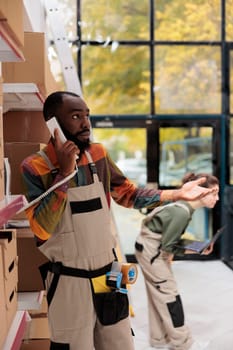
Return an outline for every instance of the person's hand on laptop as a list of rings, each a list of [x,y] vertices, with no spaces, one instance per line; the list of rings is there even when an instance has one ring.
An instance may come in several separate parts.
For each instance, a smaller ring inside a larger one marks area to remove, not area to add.
[[[210,244],[206,249],[205,248],[201,254],[202,255],[208,255],[213,252],[214,243],[213,242],[211,243]]]

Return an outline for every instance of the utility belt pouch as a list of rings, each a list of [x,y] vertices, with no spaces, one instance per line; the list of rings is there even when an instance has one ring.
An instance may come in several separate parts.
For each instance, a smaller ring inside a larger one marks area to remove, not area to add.
[[[110,325],[115,324],[120,321],[128,317],[129,313],[129,303],[127,294],[121,293],[117,291],[111,291],[113,292],[101,293],[93,293],[93,298],[96,312],[98,318],[102,325]]]

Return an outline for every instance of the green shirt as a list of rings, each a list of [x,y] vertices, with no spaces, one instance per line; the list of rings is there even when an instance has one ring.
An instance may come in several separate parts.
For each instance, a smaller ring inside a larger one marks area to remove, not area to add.
[[[180,241],[181,237],[188,225],[191,219],[194,210],[187,202],[183,201],[178,201],[187,207],[189,211],[180,206],[176,205],[165,205],[162,210],[155,214],[150,221],[146,224],[148,228],[152,231],[156,233],[161,233],[161,247],[164,251],[175,254],[183,253],[184,250],[179,248],[176,246]]]

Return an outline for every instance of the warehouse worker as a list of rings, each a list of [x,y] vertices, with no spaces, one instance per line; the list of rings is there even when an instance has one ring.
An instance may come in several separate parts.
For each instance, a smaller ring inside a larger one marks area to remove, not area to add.
[[[51,334],[51,350],[61,349],[80,350],[110,350],[134,349],[132,334],[128,314],[128,296],[117,289],[113,289],[106,284],[106,273],[110,271],[113,261],[117,259],[115,251],[116,243],[111,232],[110,217],[110,201],[111,197],[120,205],[130,208],[137,208],[159,206],[163,201],[180,199],[192,200],[206,195],[210,190],[197,186],[206,179],[201,179],[184,185],[181,189],[164,191],[138,188],[126,178],[111,159],[102,144],[92,143],[90,139],[91,127],[89,116],[90,111],[84,100],[74,93],[57,91],[48,96],[44,104],[43,112],[46,122],[55,115],[68,141],[62,143],[57,129],[48,144],[42,152],[30,156],[22,162],[22,176],[25,187],[25,195],[30,202],[61,180],[66,181],[56,188],[27,210],[31,228],[35,234],[39,248],[44,255],[49,259],[50,263],[41,269],[44,276],[47,293],[48,305],[48,317]]]
[[[212,209],[216,204],[219,199],[219,181],[215,176],[205,173],[193,174],[195,173],[187,173],[182,180],[183,183],[205,177],[206,181],[201,186],[214,190],[203,198],[198,199],[194,201],[179,201],[156,208],[146,216],[142,223],[141,230],[135,244],[135,254],[138,262],[141,267],[145,281],[148,303],[149,327],[149,333],[151,349],[163,347],[167,349],[186,350],[202,350],[207,345],[198,343],[197,341],[193,342],[191,331],[185,323],[182,301],[177,286],[173,272],[171,262],[174,255],[185,254],[200,254],[197,252],[186,248],[186,240],[182,236],[189,224],[195,210],[199,208],[207,208]],[[200,253],[204,255],[210,254],[213,250],[213,243],[209,244]]]

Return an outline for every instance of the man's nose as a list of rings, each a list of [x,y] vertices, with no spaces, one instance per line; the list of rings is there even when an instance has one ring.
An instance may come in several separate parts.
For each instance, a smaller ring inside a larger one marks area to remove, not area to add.
[[[87,117],[82,117],[81,120],[81,126],[88,126],[88,128],[90,124],[90,120],[89,117],[85,116]]]

